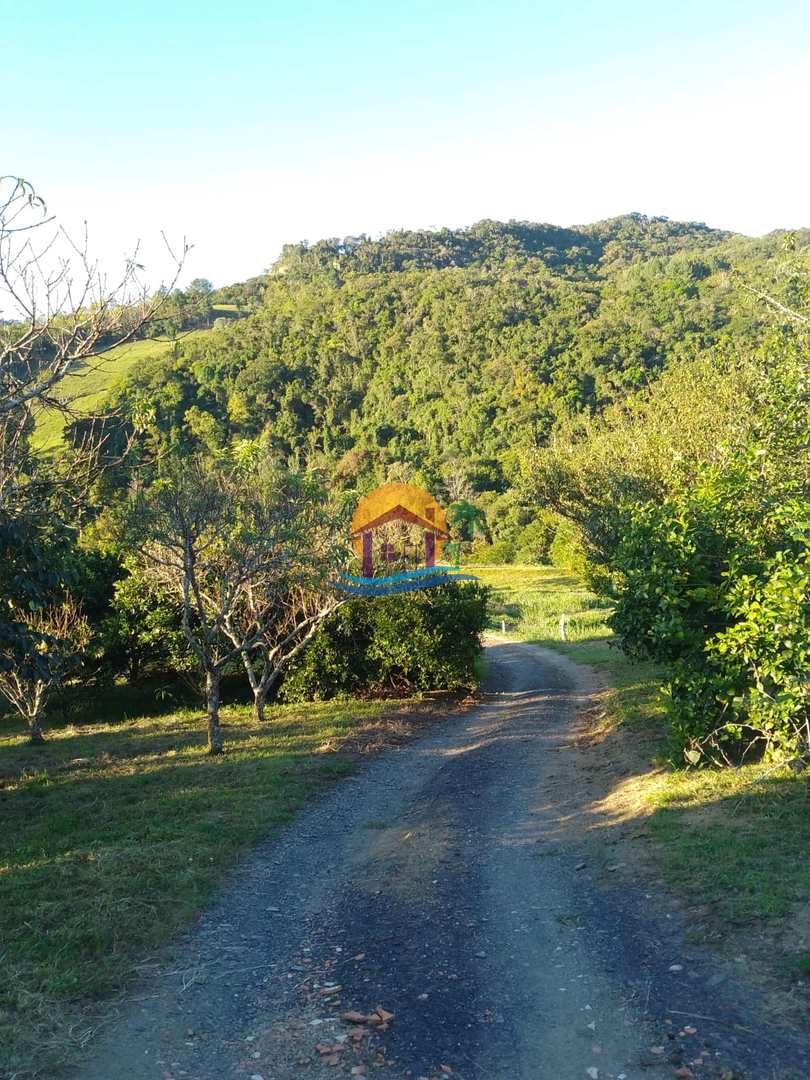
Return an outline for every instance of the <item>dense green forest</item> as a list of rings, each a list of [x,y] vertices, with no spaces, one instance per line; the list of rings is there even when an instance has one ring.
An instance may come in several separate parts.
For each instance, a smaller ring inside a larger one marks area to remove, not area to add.
[[[327,694],[339,689],[459,683],[470,676],[473,652],[449,658],[445,674],[417,650],[395,670],[378,658],[401,654],[401,627],[427,642],[442,622],[458,618],[473,631],[483,617],[480,595],[459,596],[457,612],[418,599],[370,623],[359,611],[339,613],[328,583],[345,557],[346,516],[358,496],[384,480],[417,481],[445,503],[468,562],[552,562],[583,577],[615,605],[614,633],[627,653],[665,663],[672,702],[674,752],[696,762],[732,743],[798,752],[807,744],[807,542],[808,492],[807,357],[809,233],[776,233],[760,239],[634,214],[579,228],[484,221],[461,231],[403,232],[287,246],[267,274],[215,291],[206,279],[154,296],[148,318],[125,317],[127,337],[160,339],[94,394],[94,416],[75,414],[60,450],[30,453],[33,416],[5,433],[27,502],[5,508],[5,538],[9,571],[8,669],[24,664],[14,652],[54,659],[53,684],[70,676],[53,641],[83,660],[85,678],[185,675],[205,682],[213,750],[221,677],[244,666],[260,716],[268,694]],[[353,674],[340,670],[339,626],[361,627],[369,653]],[[330,657],[317,678],[300,653],[314,635],[309,657]],[[59,346],[54,342],[25,369],[35,372]],[[772,655],[786,626],[790,655]],[[36,412],[46,416],[55,403],[41,394]],[[30,499],[38,489],[48,494],[35,512]]]
[[[273,454],[322,471],[346,490],[363,490],[387,478],[416,479],[450,500],[471,496],[486,508],[494,538],[513,542],[535,515],[517,491],[526,460],[571,414],[592,413],[656,379],[662,370],[694,355],[756,347],[774,324],[767,310],[738,287],[737,274],[755,282],[769,280],[784,244],[779,234],[756,241],[697,225],[631,215],[578,229],[516,223],[483,222],[462,231],[394,233],[375,241],[364,238],[288,246],[266,276],[214,292],[214,302],[229,302],[253,314],[176,345],[169,357],[140,365],[117,390],[109,406],[144,423],[150,451],[168,446],[219,450],[236,440],[261,436]]]

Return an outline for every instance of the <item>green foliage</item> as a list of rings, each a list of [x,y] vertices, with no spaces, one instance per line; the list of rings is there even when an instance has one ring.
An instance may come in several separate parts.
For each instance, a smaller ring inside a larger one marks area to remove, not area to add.
[[[794,724],[802,674],[772,655],[761,695],[754,674],[765,662],[767,626],[802,629],[792,614],[803,574],[797,548],[761,533],[765,521],[776,536],[780,510],[804,504],[800,483],[786,488],[782,477],[798,478],[806,400],[782,360],[789,327],[801,325],[788,307],[806,301],[808,232],[751,240],[707,228],[634,214],[572,230],[524,222],[481,222],[467,229],[393,233],[375,241],[363,236],[288,246],[268,274],[215,292],[203,279],[168,297],[157,332],[176,335],[178,327],[217,325],[164,346],[156,344],[103,401],[92,391],[112,448],[137,439],[133,460],[150,463],[202,454],[234,462],[244,447],[260,446],[263,459],[300,473],[327,477],[330,489],[349,502],[383,480],[405,477],[428,487],[450,506],[451,524],[473,563],[551,560],[621,600],[616,624],[629,651],[671,663],[673,709],[683,746],[724,724]],[[143,650],[146,667],[171,662],[150,652],[172,620],[159,603],[150,613],[122,585],[116,647]],[[419,664],[401,677],[365,654],[356,672],[322,636],[310,655],[320,655],[327,690],[427,679]],[[99,486],[100,506],[125,499],[127,475],[112,468]],[[765,452],[735,490],[720,491],[754,448]],[[772,683],[779,686],[777,705],[765,707]],[[96,622],[107,601],[99,587]],[[422,633],[405,621],[401,633]],[[386,656],[400,655],[391,638]]]
[[[464,557],[464,561],[472,566],[479,565],[499,565],[513,562],[515,555],[515,544],[508,540],[501,540],[493,543],[482,541],[475,542]]]
[[[186,290],[176,289],[167,295],[157,315],[146,327],[146,336],[151,338],[160,337],[173,337],[182,332],[210,325],[213,311],[213,287],[207,279],[197,278],[190,283]]]
[[[103,635],[106,662],[115,674],[124,673],[132,680],[145,677],[191,672],[195,667],[182,626],[182,603],[174,593],[162,586],[133,558],[125,562],[126,575],[115,584],[111,610],[103,625]]]
[[[597,416],[575,418],[562,424],[553,445],[535,454],[527,470],[526,485],[537,500],[545,502],[578,527],[582,544],[589,561],[609,566],[626,528],[628,504],[656,502],[673,492],[688,489],[703,468],[711,463],[720,467],[746,444],[760,407],[768,356],[747,361],[721,356],[702,357],[674,365],[657,382],[611,406]]]
[[[790,535],[799,542],[795,546],[777,551],[771,559],[766,560],[759,575],[735,573],[734,559],[728,573],[730,586],[726,602],[730,626],[707,643],[706,652],[717,674],[718,683],[738,692],[723,702],[734,713],[734,725],[744,724],[764,736],[770,746],[792,753],[806,752],[810,743],[810,519],[805,519],[801,538],[794,522],[790,524]]]
[[[544,445],[571,414],[591,414],[657,378],[663,369],[733,339],[757,344],[764,336],[765,317],[739,296],[727,273],[732,262],[761,268],[777,254],[778,241],[753,243],[699,226],[631,216],[577,230],[525,223],[482,222],[466,230],[392,234],[374,242],[362,237],[287,248],[272,272],[244,294],[253,314],[178,343],[171,355],[140,367],[112,400],[129,416],[135,405],[151,417],[145,441],[152,448],[224,445],[233,439],[265,433],[272,451],[324,469],[343,487],[364,490],[388,478],[390,469],[403,467],[439,493],[451,462],[470,490],[456,488],[448,501],[470,501],[485,510],[494,537],[504,540],[488,499],[507,493],[519,479],[527,455]],[[237,287],[231,287],[227,296],[240,304]],[[508,524],[511,533],[528,521]]]
[[[350,601],[331,616],[317,632],[302,659],[294,663],[279,692],[284,701],[319,700],[350,693],[459,688],[476,682],[475,665],[480,652],[480,635],[486,623],[487,590],[476,583],[443,586],[379,599]]]
[[[624,648],[631,654],[668,664],[674,743],[691,764],[756,751],[772,756],[805,752],[810,744],[810,578],[807,571],[810,548],[810,423],[804,403],[808,383],[804,361],[790,352],[776,360],[768,375],[768,394],[760,397],[760,410],[749,432],[750,445],[722,467],[705,468],[694,485],[657,503],[638,503],[625,507],[626,527],[612,564],[618,586],[618,601],[612,624]]]
[[[550,549],[559,525],[559,519],[557,515],[547,511],[540,511],[534,519],[518,531],[514,543],[514,562],[521,564],[547,564],[551,559]]]
[[[582,538],[579,529],[570,520],[564,519],[559,522],[549,547],[549,554],[551,563],[558,568],[581,577],[586,564],[586,560],[582,548]]]
[[[674,756],[693,764],[733,759],[749,753],[796,754],[808,748],[808,683],[810,672],[807,595],[807,553],[810,513],[810,414],[807,408],[809,383],[802,333],[776,333],[750,359],[700,358],[672,367],[652,386],[609,408],[600,416],[563,425],[553,445],[535,456],[528,485],[565,517],[550,547],[551,561],[617,599],[612,628],[629,656],[666,665]]]
[[[34,494],[23,493],[17,505],[12,505],[9,499],[0,511],[0,641],[0,668],[18,670],[27,678],[37,676],[42,649],[47,646],[47,635],[26,617],[27,612],[35,613],[50,604],[57,604],[64,600],[73,578],[71,538],[63,524],[49,513],[47,506],[33,506]]]
[[[447,512],[447,520],[455,539],[466,542],[472,541],[477,537],[482,537],[491,543],[491,535],[487,524],[485,512],[465,498],[452,503]]]

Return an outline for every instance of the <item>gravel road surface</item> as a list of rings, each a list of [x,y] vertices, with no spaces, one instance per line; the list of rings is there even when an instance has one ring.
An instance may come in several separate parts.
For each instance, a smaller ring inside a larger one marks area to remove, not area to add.
[[[528,644],[501,642],[488,646],[489,671],[480,702],[401,748],[385,752],[299,815],[292,826],[244,860],[208,910],[103,1026],[76,1080],[284,1080],[293,1077],[379,1076],[383,1080],[453,1077],[470,1080],[657,1080],[662,1077],[809,1078],[807,1045],[759,1028],[756,999],[695,947],[686,945],[676,909],[638,884],[612,884],[608,861],[559,836],[567,802],[556,771],[575,717],[595,688],[587,672],[561,657]]]

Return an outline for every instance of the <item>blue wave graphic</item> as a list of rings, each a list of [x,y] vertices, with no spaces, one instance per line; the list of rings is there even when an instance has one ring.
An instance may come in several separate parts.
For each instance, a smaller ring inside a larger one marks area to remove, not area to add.
[[[371,582],[378,584],[394,583],[405,580],[409,580],[424,576],[434,576],[442,574],[449,575],[455,575],[460,573],[459,569],[453,565],[437,564],[433,567],[423,567],[408,571],[403,571],[391,576],[369,578],[345,574],[341,574],[340,580],[356,584],[367,584]]]
[[[459,569],[452,566],[438,565],[398,573],[387,577],[367,578],[344,574],[334,583],[334,587],[341,591],[358,596],[382,596],[428,588],[459,581],[478,581],[476,576],[460,573]]]

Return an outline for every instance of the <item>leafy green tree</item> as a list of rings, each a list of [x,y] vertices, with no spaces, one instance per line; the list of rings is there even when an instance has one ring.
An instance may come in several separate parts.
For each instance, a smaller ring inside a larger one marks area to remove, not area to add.
[[[527,464],[523,483],[528,496],[546,504],[579,528],[586,558],[607,567],[627,529],[627,508],[630,504],[660,501],[672,492],[688,489],[705,466],[714,464],[721,468],[749,439],[769,378],[773,352],[756,359],[699,358],[673,366],[652,386],[624,399],[593,418],[576,418],[564,425],[550,447],[538,451]]]
[[[550,559],[550,549],[560,522],[558,516],[547,511],[541,512],[532,521],[517,532],[514,543],[515,547],[514,559],[516,563],[537,564],[549,563]]]
[[[116,673],[124,673],[130,681],[156,674],[193,674],[195,661],[182,626],[182,602],[175,594],[153,579],[134,556],[128,556],[124,561],[125,576],[116,582],[109,612],[104,620],[102,630],[106,661]]]
[[[630,655],[652,658],[667,666],[675,747],[695,764],[707,759],[729,760],[744,753],[805,754],[810,748],[810,610],[807,603],[810,550],[810,419],[806,405],[809,369],[802,354],[790,349],[773,360],[758,396],[758,410],[748,426],[748,443],[720,465],[706,466],[689,486],[657,501],[640,502],[624,507],[626,528],[612,560],[617,603],[612,622],[622,646]]]
[[[470,565],[498,565],[512,563],[515,557],[515,547],[513,542],[508,540],[500,540],[490,544],[483,541],[474,542],[464,557],[464,561]]]

